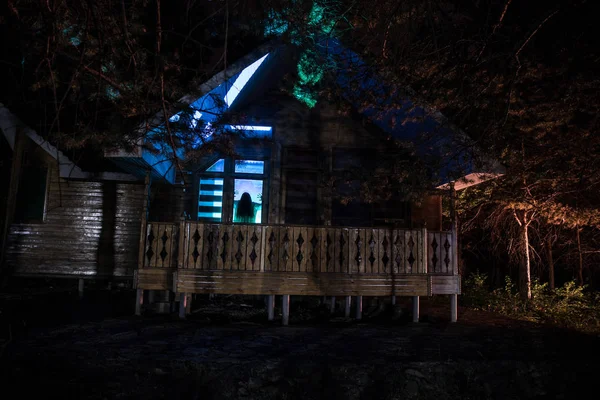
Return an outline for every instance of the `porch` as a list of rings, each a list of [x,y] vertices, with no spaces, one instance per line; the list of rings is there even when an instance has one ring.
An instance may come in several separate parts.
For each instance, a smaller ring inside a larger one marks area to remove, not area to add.
[[[183,318],[191,294],[223,294],[270,295],[269,308],[273,307],[273,295],[282,295],[289,304],[289,295],[334,296],[345,296],[348,310],[351,296],[355,296],[358,303],[365,296],[409,296],[415,298],[418,316],[418,297],[439,294],[451,294],[453,320],[455,316],[456,295],[461,292],[455,252],[456,245],[454,233],[447,231],[430,231],[423,229],[355,228],[302,226],[298,225],[223,224],[182,221],[178,223],[147,222],[143,224],[139,253],[139,267],[135,274],[135,282],[138,292],[136,312],[141,308],[144,290],[172,291],[180,295]]]

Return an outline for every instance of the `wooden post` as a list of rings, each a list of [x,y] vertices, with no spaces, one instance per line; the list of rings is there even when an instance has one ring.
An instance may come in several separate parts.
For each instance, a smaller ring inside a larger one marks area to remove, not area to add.
[[[84,281],[81,277],[78,281],[78,294],[80,299],[82,299],[84,294]]]
[[[357,320],[361,320],[362,318],[363,296],[356,296],[356,310],[355,317]]]
[[[187,260],[184,260],[184,254],[187,254],[187,248],[186,250],[187,240],[186,222],[184,216],[180,217],[179,236],[178,250],[177,263],[177,268],[183,268]]]
[[[419,296],[413,296],[412,301],[412,310],[413,322],[415,323],[419,322],[420,306],[420,300]]]
[[[268,321],[273,321],[274,319],[274,313],[275,299],[275,295],[268,295],[267,298],[267,307]]]
[[[457,294],[451,294],[450,297],[451,318],[451,322],[455,323],[456,321],[457,323]]]
[[[348,318],[350,317],[351,309],[351,296],[346,296],[345,299],[345,317]]]
[[[423,260],[422,265],[422,270],[419,272],[427,274],[428,272],[428,237],[427,228],[425,227],[423,228],[422,229],[422,239],[423,243],[422,248],[422,256]]]
[[[147,222],[149,203],[148,205],[150,194],[150,172],[148,171],[145,178],[145,183],[144,200],[142,213],[141,218],[141,223],[139,244],[138,263],[138,269],[142,269],[144,266],[145,252],[145,248],[147,232]]]
[[[143,299],[144,293],[143,289],[139,289],[139,287],[136,291],[136,298],[135,311],[135,315],[140,316],[141,314],[141,308],[143,304]]]
[[[337,297],[333,296],[330,299],[330,313],[333,314],[335,312],[336,298]]]
[[[289,323],[289,311],[290,299],[290,295],[283,295],[282,298],[282,325],[287,326]]]
[[[185,309],[186,315],[189,315],[191,312],[192,298],[192,294],[187,294],[186,297],[186,305]]]
[[[179,318],[181,319],[185,319],[186,311],[186,300],[187,298],[186,293],[181,292],[179,298]]]
[[[397,296],[393,295],[391,297],[391,303],[392,305],[396,305],[396,297]]]
[[[453,250],[452,255],[453,275],[459,275],[458,262],[458,235],[456,211],[456,193],[455,189],[454,182],[450,182],[450,188],[451,200],[450,204],[451,206],[451,220],[452,226],[451,230],[452,234],[452,246]]]

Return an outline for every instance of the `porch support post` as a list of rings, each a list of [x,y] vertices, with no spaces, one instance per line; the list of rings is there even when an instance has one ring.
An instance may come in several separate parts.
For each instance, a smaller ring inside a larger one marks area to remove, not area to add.
[[[81,277],[78,281],[78,295],[80,299],[82,299],[84,295],[84,281]]]
[[[186,293],[181,292],[179,296],[179,318],[181,319],[185,319],[186,311],[186,300],[187,298]]]
[[[346,296],[345,299],[345,317],[348,318],[350,317],[351,311],[351,296]]]
[[[392,305],[396,305],[396,297],[397,296],[393,295],[391,297],[391,303]]]
[[[336,298],[337,297],[333,296],[330,299],[330,313],[333,314],[335,312]]]
[[[143,299],[144,293],[143,289],[139,289],[139,287],[136,291],[136,298],[135,311],[135,315],[140,316],[141,314],[141,308],[143,304]]]
[[[190,314],[191,312],[192,299],[192,295],[191,293],[187,293],[186,296],[185,311],[186,315]]]
[[[290,299],[290,295],[283,295],[282,298],[282,325],[287,326],[289,323],[289,311]]]
[[[274,319],[274,313],[275,299],[275,295],[268,295],[267,298],[267,307],[268,321],[273,321]]]
[[[457,294],[451,294],[450,297],[451,318],[451,322],[453,323],[457,322]]]
[[[361,320],[362,318],[363,296],[356,296],[356,312],[355,317],[357,320]]]
[[[413,296],[412,299],[412,312],[413,322],[415,323],[419,322],[420,306],[420,300],[419,296]]]

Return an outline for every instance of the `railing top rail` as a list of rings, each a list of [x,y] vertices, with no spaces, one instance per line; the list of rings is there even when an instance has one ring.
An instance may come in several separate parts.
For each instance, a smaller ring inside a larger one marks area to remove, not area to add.
[[[285,224],[280,224],[272,223],[274,224],[264,223],[259,224],[237,223],[220,223],[205,221],[199,221],[185,220],[186,224],[222,225],[223,226],[246,226],[277,227],[292,227],[305,228],[342,229],[367,229],[390,230],[397,230],[414,231],[424,229],[422,228],[395,228],[387,226],[369,226],[371,227],[347,226],[321,225],[313,225]],[[178,225],[178,222],[168,222],[148,221],[147,224],[167,224]],[[451,233],[451,231],[437,231],[427,230],[431,233]]]

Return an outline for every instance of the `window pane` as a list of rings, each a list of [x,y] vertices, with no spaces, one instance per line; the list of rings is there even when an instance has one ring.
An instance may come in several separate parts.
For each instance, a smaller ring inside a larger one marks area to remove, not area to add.
[[[246,160],[236,160],[235,165],[235,172],[238,173],[260,174],[264,174],[264,161]]]
[[[234,188],[233,222],[248,223],[261,223],[262,207],[263,180],[235,179]]]
[[[218,160],[205,171],[209,172],[224,172],[224,167],[225,163],[224,159],[220,159]]]
[[[15,213],[15,222],[20,222],[43,221],[44,208],[46,197],[46,186],[48,169],[44,167],[29,166],[23,168],[18,189]]]
[[[198,212],[198,218],[202,220],[207,220],[213,222],[221,222],[222,212],[223,190],[223,179],[219,178],[201,178],[200,181],[199,195]]]

